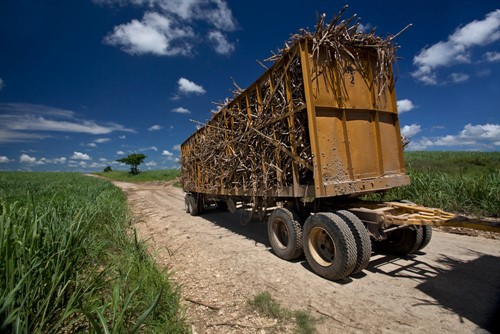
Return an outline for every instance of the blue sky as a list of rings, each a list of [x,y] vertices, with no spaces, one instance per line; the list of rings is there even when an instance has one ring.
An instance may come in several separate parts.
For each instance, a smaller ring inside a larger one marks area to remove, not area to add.
[[[0,5],[0,170],[67,171],[99,171],[109,164],[114,169],[128,169],[114,160],[139,151],[148,156],[142,169],[177,168],[180,145],[196,128],[195,120],[203,122],[209,118],[215,102],[232,96],[232,79],[244,89],[265,71],[256,61],[266,59],[300,28],[313,28],[318,14],[336,15],[347,2],[334,0],[244,1],[196,0],[1,0]],[[497,1],[382,1],[349,1],[345,19],[356,13],[367,30],[376,27],[379,35],[395,34],[409,24],[414,25],[395,39],[399,46],[398,77],[396,85],[402,132],[411,138],[410,150],[467,150],[498,151],[500,146],[500,10]]]

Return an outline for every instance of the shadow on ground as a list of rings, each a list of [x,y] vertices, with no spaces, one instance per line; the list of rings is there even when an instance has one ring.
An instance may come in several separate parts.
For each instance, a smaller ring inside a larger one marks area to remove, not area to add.
[[[500,333],[500,258],[468,250],[476,259],[469,261],[463,261],[448,255],[440,255],[435,266],[433,261],[422,261],[422,252],[418,254],[404,257],[374,253],[370,262],[365,271],[386,275],[391,277],[412,279],[422,282],[416,288],[428,295],[430,299],[416,299],[414,306],[421,305],[439,305],[485,329],[493,333]],[[257,219],[247,224],[249,213],[241,209],[235,214],[213,210],[209,210],[202,215],[203,218],[234,233],[264,245],[270,249],[267,233],[267,221]],[[336,283],[340,285],[349,284],[353,279],[363,279],[367,274],[361,273]],[[300,262],[304,269],[312,271],[303,256],[295,261]]]
[[[467,250],[475,259],[468,261],[459,260],[448,255],[441,254],[436,261],[437,265],[431,265],[427,262],[421,261],[417,255],[402,257],[379,254],[372,257],[371,261],[366,270],[376,273],[381,273],[393,277],[414,279],[422,282],[416,288],[433,299],[416,299],[414,306],[421,305],[438,305],[445,308],[458,315],[461,320],[464,318],[493,333],[500,333],[500,258],[476,252],[472,250]]]

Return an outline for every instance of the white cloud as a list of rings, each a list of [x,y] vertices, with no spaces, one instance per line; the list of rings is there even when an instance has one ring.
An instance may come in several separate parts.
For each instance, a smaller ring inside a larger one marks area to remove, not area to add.
[[[370,31],[373,27],[370,23],[368,23],[365,25],[360,23],[358,26],[358,30],[360,30],[362,32],[366,33]]]
[[[109,138],[99,138],[94,141],[96,143],[105,143],[111,141],[111,139]]]
[[[461,83],[466,81],[469,79],[469,75],[468,75],[464,73],[451,73],[449,76],[449,80],[453,83]]]
[[[430,148],[439,147],[474,150],[495,150],[499,146],[500,140],[500,124],[493,124],[477,125],[467,124],[458,134],[454,135],[447,134],[439,137],[431,138],[425,137],[419,140],[410,142],[408,149],[411,150],[424,150]]]
[[[500,61],[500,52],[492,51],[490,52],[486,52],[483,57],[484,57],[485,60],[489,62],[495,62]]]
[[[0,90],[1,90],[6,86],[4,81],[1,77],[0,79]]]
[[[181,145],[179,144],[175,145],[172,147],[172,150],[180,151],[181,147]]]
[[[164,56],[183,55],[190,55],[192,46],[188,39],[194,37],[194,31],[189,27],[175,27],[175,22],[169,18],[158,13],[152,12],[146,12],[141,21],[135,19],[128,23],[119,25],[115,27],[113,33],[108,34],[104,39],[104,42],[111,45],[120,47],[124,51],[132,55],[152,54]]]
[[[450,35],[446,41],[441,41],[423,49],[414,57],[413,62],[418,69],[411,74],[416,79],[426,84],[434,85],[438,84],[438,80],[436,70],[441,67],[450,66],[455,64],[471,62],[471,56],[470,52],[473,47],[488,45],[500,39],[500,8],[487,14],[484,19],[480,21],[476,20],[456,29],[454,33]]]
[[[88,144],[87,145],[87,146],[91,147],[95,147],[93,148],[97,147],[97,144],[95,143],[90,143]]]
[[[122,136],[117,137],[120,139],[127,139],[127,136],[124,135]]]
[[[37,159],[26,154],[22,154],[19,159],[19,162],[31,165],[41,165],[45,164],[43,160],[45,159],[43,158],[37,161]]]
[[[179,107],[172,109],[171,112],[183,114],[188,114],[191,112],[187,109],[182,107]]]
[[[417,124],[413,124],[409,125],[406,125],[401,128],[401,134],[406,137],[412,137],[420,132],[421,132],[421,126]]]
[[[151,162],[147,162],[145,165],[149,167],[153,167],[158,165],[157,164],[155,161],[149,161]]]
[[[92,120],[81,119],[72,111],[47,106],[19,103],[0,103],[0,142],[25,142],[48,137],[48,135],[42,135],[35,133],[27,133],[27,131],[46,131],[61,132],[84,133],[97,135],[102,134],[107,134],[116,131],[136,132],[134,130],[126,128],[119,124],[113,123],[99,124]]]
[[[152,146],[150,147],[140,148],[138,151],[142,152],[151,150],[154,151],[158,151],[158,148],[156,146]]]
[[[22,154],[20,157],[19,162],[24,163],[32,163],[36,162],[36,158],[32,157],[30,157],[30,156],[26,154]]]
[[[200,32],[203,25],[195,24],[197,20],[223,31],[234,31],[237,27],[237,23],[226,1],[220,0],[113,0],[94,0],[94,2],[105,5],[119,4],[123,6],[128,5],[133,5],[147,8],[148,12],[146,12],[141,20],[134,19],[129,22],[115,27],[112,33],[108,34],[104,40],[108,44],[121,47],[127,53],[136,55],[149,53],[162,56],[189,55],[196,44],[204,40],[194,32]]]
[[[202,86],[195,83],[183,77],[181,77],[178,81],[178,89],[181,93],[188,94],[193,93],[198,94],[202,94],[206,93],[206,91]]]
[[[91,160],[91,157],[87,154],[75,151],[73,154],[70,159],[79,160]]]
[[[402,113],[410,111],[416,107],[411,100],[407,99],[397,100],[398,113]]]
[[[11,131],[7,129],[3,129],[1,123],[0,125],[0,143],[14,143],[29,142],[41,140],[42,140],[51,136],[31,133],[26,133],[15,131]]]
[[[150,127],[149,126],[148,131],[158,131],[162,129],[163,128],[159,125],[154,125]]]
[[[119,155],[123,155],[126,153],[123,151],[117,151],[116,154]]]
[[[61,164],[62,164],[66,163],[67,159],[64,157],[59,157],[61,158],[56,158],[52,160],[52,163]]]
[[[173,156],[173,153],[172,153],[167,150],[163,150],[162,155],[165,156]]]
[[[227,55],[231,54],[234,50],[235,48],[234,44],[230,43],[227,39],[225,35],[219,31],[213,31],[209,32],[208,37],[208,38],[211,43],[212,41],[212,46],[216,52],[217,53],[223,55]]]
[[[13,160],[11,160],[6,156],[0,156],[0,163],[8,163],[12,161]]]

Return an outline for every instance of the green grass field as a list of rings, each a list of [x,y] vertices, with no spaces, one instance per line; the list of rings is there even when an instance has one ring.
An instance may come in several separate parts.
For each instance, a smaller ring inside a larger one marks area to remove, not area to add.
[[[392,189],[385,194],[382,200],[406,199],[425,206],[434,207],[453,212],[478,216],[500,217],[500,152],[405,152],[407,171],[413,183],[409,186]],[[377,195],[371,195],[370,199],[381,198]]]
[[[0,333],[56,333],[69,332],[120,333],[150,332],[184,333],[188,332],[179,303],[179,289],[169,279],[169,273],[160,271],[147,251],[145,245],[135,237],[135,232],[130,226],[130,218],[123,193],[107,181],[74,173],[44,173],[0,172]]]
[[[180,175],[178,170],[154,170],[152,171],[140,171],[140,173],[136,175],[131,174],[129,171],[120,171],[100,172],[92,173],[97,175],[114,180],[120,181],[133,182],[163,181],[169,181],[174,180]]]

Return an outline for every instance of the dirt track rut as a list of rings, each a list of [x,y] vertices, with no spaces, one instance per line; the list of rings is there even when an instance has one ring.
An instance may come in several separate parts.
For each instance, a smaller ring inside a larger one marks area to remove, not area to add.
[[[183,191],[164,184],[135,184],[115,182],[126,194],[135,216],[134,224],[143,239],[148,241],[157,254],[157,263],[173,271],[173,278],[181,285],[183,298],[194,333],[272,333],[293,332],[294,324],[278,324],[275,320],[262,317],[248,309],[247,300],[262,291],[267,291],[284,306],[293,310],[309,310],[319,321],[316,327],[320,333],[475,333],[500,332],[500,240],[450,234],[436,231],[429,246],[418,255],[403,258],[374,254],[368,267],[358,275],[339,282],[332,282],[315,275],[308,266],[304,258],[291,262],[284,261],[274,255],[267,240],[266,222],[259,222],[243,225],[244,216],[222,212],[211,212],[198,217],[192,217],[184,211]]]

